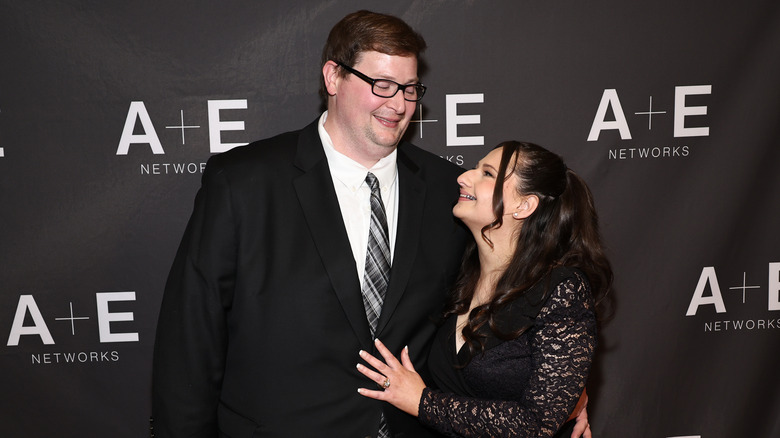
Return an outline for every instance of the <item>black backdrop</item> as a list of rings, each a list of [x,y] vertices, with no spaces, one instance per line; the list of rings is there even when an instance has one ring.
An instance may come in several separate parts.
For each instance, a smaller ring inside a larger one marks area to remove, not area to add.
[[[509,138],[536,142],[558,152],[593,188],[616,273],[616,316],[603,330],[599,353],[589,386],[591,420],[596,437],[780,437],[780,232],[780,147],[780,2],[660,1],[396,1],[130,2],[1,0],[0,7],[0,329],[0,437],[139,437],[147,434],[152,343],[163,284],[198,187],[203,164],[213,152],[302,126],[319,115],[319,52],[330,27],[347,13],[362,7],[398,15],[420,30],[429,44],[422,81],[430,88],[407,135],[413,142],[468,168],[494,145]]]

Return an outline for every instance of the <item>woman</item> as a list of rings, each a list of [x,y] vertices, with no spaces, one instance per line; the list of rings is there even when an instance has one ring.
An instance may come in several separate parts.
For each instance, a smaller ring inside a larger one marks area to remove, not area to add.
[[[592,196],[585,183],[553,153],[537,145],[512,141],[501,144],[480,161],[477,167],[459,176],[460,197],[452,212],[471,230],[474,238],[464,256],[462,270],[429,356],[429,368],[438,389],[428,389],[411,364],[407,347],[402,351],[400,363],[378,340],[376,344],[384,362],[363,351],[359,355],[377,371],[359,363],[358,369],[385,390],[358,389],[361,395],[389,402],[415,416],[424,424],[448,436],[532,437],[569,436],[574,420],[563,425],[583,391],[596,343],[594,304],[611,288],[612,270],[602,248]]]

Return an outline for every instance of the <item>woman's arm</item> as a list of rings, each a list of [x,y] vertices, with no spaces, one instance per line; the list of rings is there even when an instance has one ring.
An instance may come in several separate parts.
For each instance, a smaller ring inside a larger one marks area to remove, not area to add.
[[[581,278],[570,278],[558,285],[537,318],[532,343],[535,368],[528,388],[518,396],[519,401],[484,400],[433,391],[425,388],[421,379],[417,382],[410,378],[414,373],[405,351],[402,355],[402,365],[383,347],[379,349],[388,364],[384,363],[364,353],[360,355],[379,372],[375,372],[362,365],[358,368],[380,386],[388,378],[391,385],[383,391],[359,390],[365,396],[387,401],[410,414],[419,416],[421,422],[448,436],[464,437],[487,436],[537,437],[552,436],[568,416],[583,390],[595,346],[595,319],[586,282]]]

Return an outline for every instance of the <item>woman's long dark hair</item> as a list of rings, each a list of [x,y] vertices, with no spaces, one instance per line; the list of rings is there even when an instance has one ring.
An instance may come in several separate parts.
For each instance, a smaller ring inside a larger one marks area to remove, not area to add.
[[[535,211],[525,219],[517,238],[515,250],[506,269],[497,281],[495,293],[490,301],[473,309],[462,333],[472,356],[484,348],[483,336],[477,331],[487,324],[496,337],[506,340],[516,338],[526,329],[522,328],[510,333],[503,333],[498,330],[494,317],[497,312],[533,287],[557,266],[577,267],[586,275],[597,303],[602,301],[611,288],[613,275],[602,245],[593,197],[585,182],[565,165],[561,157],[535,144],[508,140],[495,148],[503,148],[493,196],[494,221],[482,229],[482,239],[493,246],[485,231],[502,226],[504,217],[503,190],[506,174],[513,173],[518,179],[517,192],[521,195],[536,195],[540,200]],[[472,241],[465,252],[459,277],[444,316],[463,314],[469,310],[480,274],[480,267],[476,243]]]

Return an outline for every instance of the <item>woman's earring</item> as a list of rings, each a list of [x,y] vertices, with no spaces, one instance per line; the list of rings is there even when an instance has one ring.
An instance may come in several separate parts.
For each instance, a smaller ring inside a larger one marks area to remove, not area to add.
[[[511,215],[515,218],[519,218],[517,217],[519,216],[517,212],[516,212]]]

